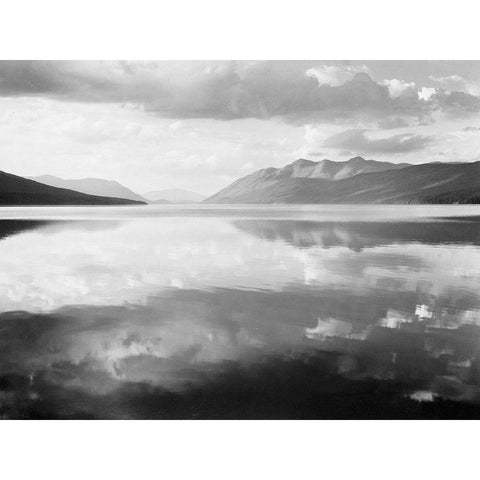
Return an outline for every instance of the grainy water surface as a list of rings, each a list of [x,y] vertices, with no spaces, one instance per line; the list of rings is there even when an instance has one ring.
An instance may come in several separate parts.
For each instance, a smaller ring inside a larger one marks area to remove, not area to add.
[[[480,208],[476,206],[193,206],[0,208],[0,415],[5,418],[475,418],[480,417]]]

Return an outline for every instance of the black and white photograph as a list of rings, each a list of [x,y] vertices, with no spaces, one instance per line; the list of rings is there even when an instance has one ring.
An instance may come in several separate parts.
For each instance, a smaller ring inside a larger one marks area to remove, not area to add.
[[[5,61],[0,63],[0,156],[3,170],[0,176],[0,337],[2,418],[33,419],[275,419],[480,418],[480,61],[311,61]]]
[[[174,15],[158,4],[151,12],[138,5],[86,6],[36,6],[2,18],[7,37],[0,50],[0,421],[2,458],[18,456],[5,478],[51,478],[53,474],[75,478],[142,478],[158,470],[168,478],[255,478],[309,478],[321,467],[326,478],[349,478],[378,466],[368,479],[426,476],[438,466],[448,478],[463,476],[458,469],[469,465],[475,443],[471,430],[480,418],[480,56],[474,52],[474,10],[439,6],[437,13],[409,2],[394,7],[379,2],[314,9],[311,3],[245,6],[206,0],[193,6],[181,0]],[[460,444],[464,460],[455,460],[453,449]],[[22,477],[23,464],[35,470]]]

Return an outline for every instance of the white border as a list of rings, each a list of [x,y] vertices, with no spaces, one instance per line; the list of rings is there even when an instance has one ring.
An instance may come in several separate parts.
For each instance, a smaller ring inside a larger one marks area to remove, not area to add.
[[[239,480],[252,479],[306,479],[310,478],[399,480],[423,478],[447,479],[472,477],[477,469],[476,424],[471,422],[379,421],[374,422],[362,421],[294,421],[276,422],[270,421],[232,422],[198,421],[104,422],[100,421],[28,422],[1,422],[2,478],[82,480],[89,479],[198,478]]]
[[[478,2],[459,0],[452,2],[353,0],[314,1],[208,0],[145,1],[51,0],[33,1],[17,0],[1,7],[0,58],[9,59],[478,59]],[[116,422],[0,422],[0,451],[2,478],[69,479],[165,478],[254,479],[359,478],[377,479],[434,478],[461,478],[477,471],[476,422]]]
[[[1,6],[0,43],[0,59],[26,58],[39,59],[474,59],[478,58],[478,2],[470,0],[443,1],[393,0],[294,0],[244,0],[240,1],[224,0],[84,0],[76,2],[64,0],[17,0]]]

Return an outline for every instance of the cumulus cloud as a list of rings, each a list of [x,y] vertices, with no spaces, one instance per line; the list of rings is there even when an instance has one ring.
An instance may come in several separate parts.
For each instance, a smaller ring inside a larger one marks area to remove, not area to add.
[[[471,94],[472,95],[478,95],[480,92],[480,88],[478,85],[468,81],[464,77],[454,74],[456,75],[442,76],[438,76],[430,75],[429,79],[436,84],[441,88],[449,92],[457,91]]]
[[[435,102],[436,88],[424,87],[417,93],[415,85],[396,78],[380,83],[373,81],[366,66],[335,66],[312,62],[310,68],[306,62],[242,61],[201,62],[195,61],[155,62],[5,61],[0,63],[0,96],[42,96],[71,101],[118,103],[140,107],[157,115],[168,118],[203,118],[224,119],[281,117],[289,121],[352,119],[370,117],[382,118],[388,115],[408,115],[424,116],[436,109],[446,107],[452,102],[461,103],[464,108],[466,103],[449,97],[457,92],[445,93]],[[477,96],[470,99],[470,105],[475,105]]]
[[[427,102],[436,92],[436,89],[431,87],[421,87],[423,88],[419,91],[418,92],[418,98]]]
[[[375,153],[404,153],[422,149],[432,142],[433,138],[429,136],[424,136],[411,133],[405,133],[383,138],[369,138],[366,134],[367,130],[361,129],[352,129],[334,135],[328,138],[324,141],[323,146],[331,148],[346,149],[356,152]]]
[[[387,87],[391,97],[395,98],[398,97],[404,93],[409,90],[415,90],[416,86],[414,82],[409,83],[398,79],[384,80],[384,84]]]
[[[437,112],[459,117],[480,111],[480,97],[464,89],[461,76],[433,77],[429,80],[438,86],[417,86],[413,83],[395,77],[379,83],[373,79],[374,73],[365,65],[326,64],[321,62],[291,61],[173,61],[147,62],[51,61],[1,61],[0,66],[0,96],[9,97],[29,96],[52,98],[70,102],[115,103],[143,110],[156,116],[175,120],[196,119],[232,120],[249,118],[262,119],[279,118],[290,124],[323,123],[340,123],[363,127],[368,122],[374,122],[381,128],[398,128],[407,122],[411,125],[431,123]],[[180,125],[173,121],[172,132]]]
[[[332,86],[339,86],[353,79],[356,74],[361,72],[369,74],[371,73],[367,66],[363,65],[359,66],[351,66],[321,65],[307,70],[306,75],[317,79],[320,86],[324,84]]]
[[[460,90],[465,87],[466,83],[465,79],[458,75],[443,76],[439,76],[429,75],[429,79],[434,82],[440,84],[442,88],[449,90]]]

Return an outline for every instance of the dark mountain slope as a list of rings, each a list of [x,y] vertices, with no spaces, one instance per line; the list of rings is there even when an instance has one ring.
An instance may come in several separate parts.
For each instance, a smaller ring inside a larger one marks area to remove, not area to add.
[[[31,180],[18,176],[0,171],[0,205],[124,205],[143,204],[143,202],[133,201],[128,199],[98,196],[89,195],[71,190],[53,187]]]
[[[90,195],[120,198],[143,202],[147,202],[144,198],[119,183],[114,181],[95,178],[73,179],[65,179],[50,175],[42,175],[44,176],[32,177],[28,179],[54,187],[72,190]]]

